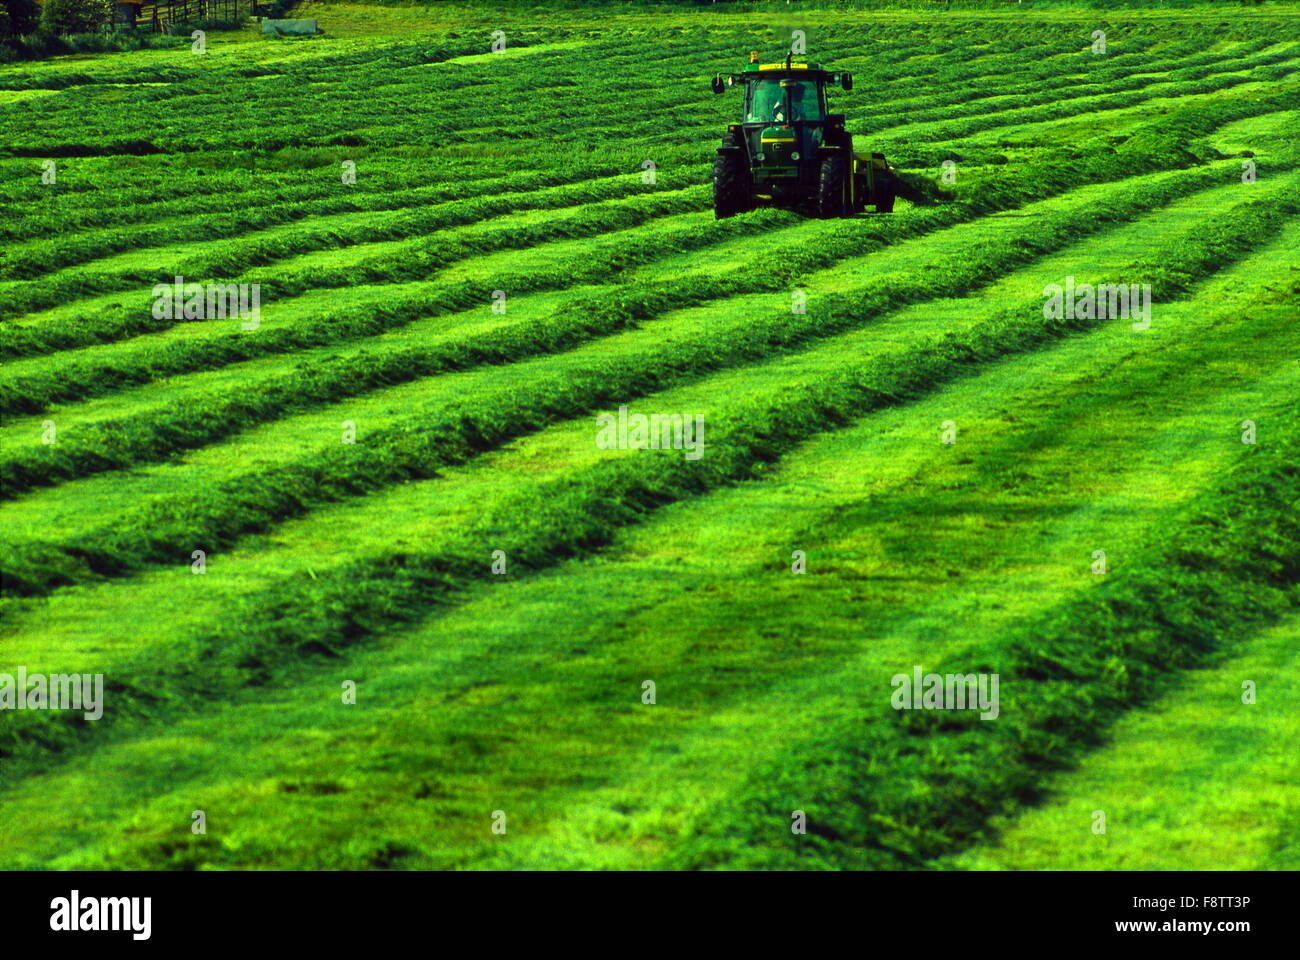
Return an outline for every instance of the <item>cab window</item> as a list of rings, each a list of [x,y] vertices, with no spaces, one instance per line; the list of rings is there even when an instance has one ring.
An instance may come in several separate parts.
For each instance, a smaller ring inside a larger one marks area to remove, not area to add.
[[[766,78],[751,82],[747,91],[746,122],[787,122],[791,120],[820,121],[823,117],[820,88],[815,82],[790,80],[782,81],[775,78]],[[786,117],[786,91],[790,94],[791,117]]]

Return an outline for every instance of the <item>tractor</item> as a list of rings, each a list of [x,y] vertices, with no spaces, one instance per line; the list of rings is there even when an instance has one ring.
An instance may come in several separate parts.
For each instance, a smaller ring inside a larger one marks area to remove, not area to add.
[[[816,63],[795,62],[791,53],[784,62],[761,64],[754,50],[743,73],[715,75],[711,89],[718,94],[737,84],[744,86],[743,121],[729,125],[714,164],[714,206],[717,219],[748,211],[762,204],[811,209],[824,218],[849,216],[871,206],[879,213],[892,212],[898,182],[881,152],[863,156],[854,152],[851,135],[845,130],[845,115],[827,113],[826,88],[831,84],[852,90],[852,74],[824,70]]]

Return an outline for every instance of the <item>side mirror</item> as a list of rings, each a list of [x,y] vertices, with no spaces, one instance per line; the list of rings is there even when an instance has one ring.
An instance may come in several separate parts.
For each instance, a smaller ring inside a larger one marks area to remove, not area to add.
[[[712,89],[715,94],[722,94],[725,90],[725,84],[723,78],[720,76],[714,76],[711,83]]]
[[[846,91],[850,91],[852,88],[852,73],[843,73],[841,76],[841,86]]]

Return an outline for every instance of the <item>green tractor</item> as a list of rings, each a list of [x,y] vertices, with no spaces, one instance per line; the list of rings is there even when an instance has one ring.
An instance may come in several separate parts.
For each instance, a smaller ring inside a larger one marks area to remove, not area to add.
[[[766,204],[812,209],[825,218],[849,216],[871,206],[878,212],[892,212],[899,183],[880,152],[864,157],[854,152],[843,114],[828,113],[825,94],[828,84],[852,90],[851,73],[824,71],[815,63],[794,62],[791,54],[782,63],[760,64],[755,50],[743,73],[718,75],[711,82],[715,94],[739,83],[744,87],[743,122],[729,125],[714,165],[714,207],[717,218],[726,218]]]

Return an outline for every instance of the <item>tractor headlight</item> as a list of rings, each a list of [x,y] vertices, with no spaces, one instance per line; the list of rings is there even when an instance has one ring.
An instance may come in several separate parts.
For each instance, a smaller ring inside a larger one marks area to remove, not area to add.
[[[790,154],[792,160],[797,161],[800,159],[800,154],[796,151],[792,151],[791,156]]]
[[[761,163],[765,160],[765,153],[760,152],[755,155],[756,160]]]

